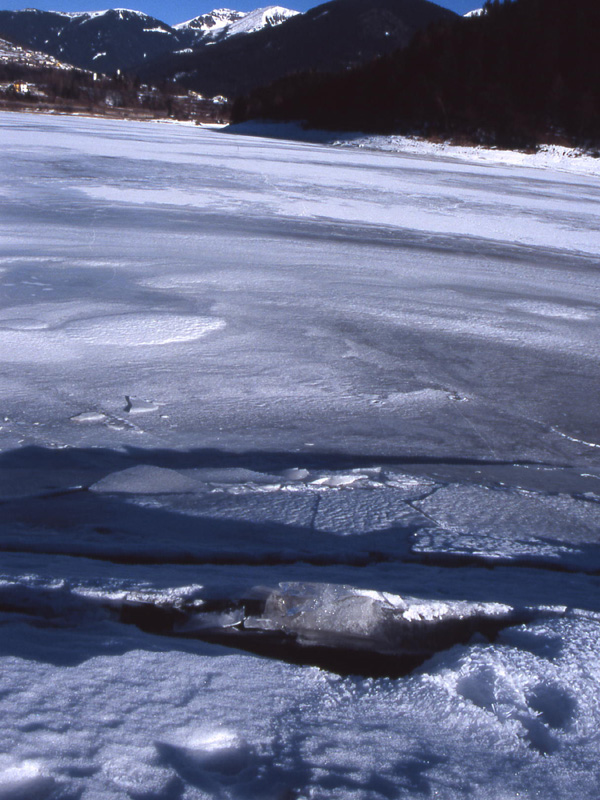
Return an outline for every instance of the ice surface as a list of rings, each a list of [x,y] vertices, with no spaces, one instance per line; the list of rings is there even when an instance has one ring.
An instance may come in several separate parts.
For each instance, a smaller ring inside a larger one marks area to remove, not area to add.
[[[102,493],[154,494],[184,493],[192,491],[197,487],[195,482],[177,471],[153,466],[145,465],[143,466],[136,466],[107,476],[90,487],[91,491]]]
[[[0,626],[2,743],[0,797],[195,800],[201,798],[375,800],[393,797],[496,800],[510,796],[596,800],[600,681],[599,502],[599,175],[596,161],[554,148],[532,156],[371,139],[342,147],[224,134],[189,126],[1,113],[0,304]],[[424,656],[446,647],[401,680],[353,678],[236,652],[236,635],[292,639],[298,647],[358,651],[374,662],[404,649]],[[227,648],[197,640],[220,632],[227,636]]]
[[[414,552],[481,556],[487,559],[542,559],[581,569],[600,569],[600,503],[597,498],[577,498],[567,495],[544,495],[528,491],[506,491],[455,485],[442,488],[423,500],[415,503],[438,527],[415,534]]]

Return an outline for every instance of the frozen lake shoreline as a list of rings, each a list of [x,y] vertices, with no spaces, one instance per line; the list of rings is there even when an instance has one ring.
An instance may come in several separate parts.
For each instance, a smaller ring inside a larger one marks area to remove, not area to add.
[[[268,140],[180,126],[0,113],[1,194],[0,419],[0,620],[3,626],[1,699],[6,737],[0,757],[0,794],[46,798],[321,798],[571,796],[595,798],[598,721],[600,528],[599,177],[554,169]],[[375,663],[416,654],[423,666],[402,679],[348,677],[285,662],[290,643],[322,653],[361,651]],[[272,659],[239,654],[240,647],[268,641]]]
[[[447,159],[499,166],[517,166],[538,169],[549,169],[596,177],[600,176],[600,159],[591,152],[562,145],[541,144],[535,152],[508,150],[482,145],[461,145],[446,141],[433,141],[415,136],[364,134],[360,132],[336,132],[307,128],[298,123],[284,123],[256,120],[222,127],[226,133],[305,142],[371,150],[424,158]]]

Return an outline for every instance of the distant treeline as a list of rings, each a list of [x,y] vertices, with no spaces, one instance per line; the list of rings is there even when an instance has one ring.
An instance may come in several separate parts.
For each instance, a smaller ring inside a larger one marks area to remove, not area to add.
[[[485,4],[485,13],[478,17],[461,18],[419,32],[407,48],[340,74],[304,73],[285,78],[236,100],[232,110],[234,122],[257,118],[280,120],[302,120],[312,127],[385,133],[409,133],[482,142],[511,147],[526,147],[550,141],[600,146],[600,0],[494,0]]]

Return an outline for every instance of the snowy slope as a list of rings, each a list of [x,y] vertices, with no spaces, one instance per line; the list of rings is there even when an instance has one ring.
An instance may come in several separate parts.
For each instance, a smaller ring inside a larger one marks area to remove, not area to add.
[[[1,186],[0,249],[0,709],[3,721],[0,796],[10,798],[329,800],[546,798],[596,800],[600,681],[600,482],[598,321],[600,317],[599,173],[570,170],[567,153],[544,166],[416,145],[403,153],[339,147],[219,133],[195,127],[5,113],[0,114]]]
[[[0,11],[0,33],[29,48],[36,48],[52,56],[84,68],[110,73],[118,69],[138,69],[142,63],[200,46],[278,25],[298,13],[278,6],[270,6],[246,13],[223,9],[218,9],[172,27],[153,17],[138,11],[119,8],[88,12],[49,12],[32,9],[17,11]]]
[[[223,8],[214,10],[208,13],[198,16],[186,21],[175,25],[174,29],[185,31],[189,29],[205,34],[209,33],[214,34],[221,31],[232,23],[244,17],[246,13]]]
[[[175,26],[175,29],[184,34],[193,34],[195,43],[197,44],[220,41],[237,35],[250,33],[278,25],[299,13],[279,6],[269,6],[245,13],[224,9],[219,9]]]
[[[157,19],[137,11],[126,9],[109,9],[102,11],[66,13],[26,9],[21,11],[0,11],[0,34],[26,47],[41,50],[59,59],[83,68],[95,71],[111,73],[119,69],[133,68],[146,59],[155,58],[182,47],[178,34],[174,29]]]
[[[53,12],[62,16],[83,21],[99,18],[115,14],[121,19],[129,17],[137,17],[144,20],[153,18],[142,12],[130,9],[120,8],[114,8],[95,11],[81,12]]]
[[[251,33],[262,29],[266,27],[272,27],[281,24],[292,17],[297,15],[299,12],[278,6],[267,6],[269,7],[260,8],[248,13],[241,19],[231,24],[226,33],[226,38],[244,33]]]

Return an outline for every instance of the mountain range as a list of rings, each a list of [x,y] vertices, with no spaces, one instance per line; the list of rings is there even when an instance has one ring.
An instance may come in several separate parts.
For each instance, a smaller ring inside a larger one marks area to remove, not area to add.
[[[339,71],[391,52],[407,45],[415,33],[433,23],[456,18],[454,13],[424,0],[332,0],[303,13],[293,16],[277,27],[265,28],[247,36],[232,36],[214,46],[199,48],[190,53],[177,53],[160,58],[141,67],[141,75],[151,82],[166,77],[174,77],[186,87],[210,94],[220,93],[235,96],[285,75],[308,69],[320,71]]]
[[[46,52],[54,57],[82,68],[105,73],[137,69],[141,64],[166,54],[174,54],[182,50],[189,51],[209,43],[214,44],[227,38],[281,23],[298,12],[275,6],[255,10],[247,14],[226,9],[219,9],[172,27],[158,19],[138,11],[120,8],[96,12],[60,12],[25,9],[21,11],[0,11],[0,35],[21,45]]]
[[[425,0],[332,0],[303,14],[278,6],[270,6],[247,13],[226,9],[218,9],[174,26],[138,11],[118,9],[94,12],[55,12],[27,9],[20,11],[0,11],[0,36],[22,46],[47,53],[63,62],[96,72],[110,74],[119,70],[134,73],[147,82],[172,80],[206,95],[236,95],[279,77],[301,70],[340,70],[405,46],[416,32],[435,22],[456,17],[452,12]]]

